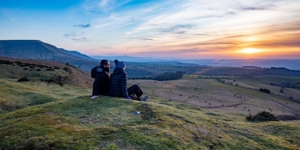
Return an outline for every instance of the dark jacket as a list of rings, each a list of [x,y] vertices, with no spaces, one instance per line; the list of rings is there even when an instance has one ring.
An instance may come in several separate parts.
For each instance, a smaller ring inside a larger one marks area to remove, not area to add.
[[[101,68],[98,68],[97,74],[96,74],[94,83],[93,88],[93,95],[107,95],[109,94],[110,78],[109,70],[102,70],[101,72]]]
[[[111,74],[110,79],[110,90],[109,95],[111,96],[120,97],[124,97],[124,98],[128,97],[127,87],[127,75],[125,71],[121,68],[115,68],[113,73]]]

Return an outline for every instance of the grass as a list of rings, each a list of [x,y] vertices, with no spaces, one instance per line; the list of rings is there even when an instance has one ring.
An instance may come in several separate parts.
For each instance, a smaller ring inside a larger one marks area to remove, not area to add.
[[[211,111],[171,101],[167,102],[160,98],[150,95],[149,102],[129,101],[121,98],[105,97],[103,96],[92,101],[88,98],[92,90],[69,86],[61,87],[55,84],[48,84],[41,82],[18,83],[12,80],[4,79],[0,79],[1,84],[0,88],[1,100],[17,104],[23,103],[24,107],[17,109],[4,111],[0,113],[0,149],[192,149],[261,149],[300,149],[300,124],[296,121],[286,122],[278,121],[280,122],[253,123],[242,120],[236,120],[229,114],[225,114]],[[142,112],[139,115],[135,112]],[[19,94],[11,94],[16,92]]]

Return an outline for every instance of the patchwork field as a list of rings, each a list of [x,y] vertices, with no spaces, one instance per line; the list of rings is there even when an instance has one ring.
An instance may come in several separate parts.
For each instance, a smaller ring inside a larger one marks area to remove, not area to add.
[[[140,85],[143,89],[145,93],[149,93],[155,97],[163,98],[166,102],[171,101],[179,102],[211,110],[215,112],[219,112],[245,116],[249,114],[255,114],[262,111],[270,112],[274,114],[279,118],[283,120],[290,120],[299,119],[300,111],[300,101],[286,97],[282,95],[270,94],[263,93],[254,89],[265,88],[269,88],[273,94],[277,87],[268,85],[270,80],[262,82],[255,80],[247,80],[242,78],[234,79],[221,79],[225,81],[225,83],[223,83],[214,78],[205,78],[203,79],[188,79],[169,81],[162,81],[164,82],[149,80],[131,80],[130,83]],[[291,91],[295,98],[300,95],[300,90],[298,89],[285,88],[285,91]],[[229,84],[233,81],[233,85]],[[294,81],[300,81],[299,79]],[[286,92],[286,95],[290,93]]]

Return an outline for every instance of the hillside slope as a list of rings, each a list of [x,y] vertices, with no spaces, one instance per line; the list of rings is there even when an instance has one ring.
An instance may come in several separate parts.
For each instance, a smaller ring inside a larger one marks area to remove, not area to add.
[[[18,59],[16,58],[4,58],[0,57],[0,78],[8,78],[13,79],[16,81],[23,77],[27,77],[29,80],[36,81],[54,82],[57,79],[62,80],[59,83],[88,88],[92,86],[93,80],[90,76],[90,74],[79,69],[73,66],[57,62],[41,60]]]
[[[46,83],[37,81],[33,82],[19,83],[9,79],[0,79],[0,91],[1,109],[7,109],[9,104],[17,104],[21,102],[32,104],[16,110],[8,110],[0,112],[0,149],[115,149],[200,149],[296,149],[300,148],[300,123],[295,121],[289,122],[282,122],[252,123],[244,121],[238,121],[229,115],[217,113],[178,103],[166,101],[150,96],[149,102],[128,101],[123,99],[108,97],[101,97],[92,101],[89,98],[90,90],[71,86],[60,87],[53,84],[47,85]],[[47,100],[49,101],[40,104],[37,102]],[[142,114],[137,114],[138,110]]]
[[[49,60],[53,61],[66,62],[74,60],[88,59],[89,57],[84,55],[80,55],[79,51],[78,53],[77,51],[76,55],[72,52],[61,49],[58,48],[50,44],[37,40],[0,40],[0,56],[4,57],[21,58],[27,59],[44,60]]]

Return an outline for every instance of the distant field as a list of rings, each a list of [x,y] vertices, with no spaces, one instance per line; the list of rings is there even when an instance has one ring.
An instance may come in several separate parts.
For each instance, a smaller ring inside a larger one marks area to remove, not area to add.
[[[298,77],[291,77],[273,76],[258,76],[254,77],[237,77],[233,79],[227,80],[229,79],[222,79],[227,83],[233,83],[233,85],[236,85],[237,84],[242,87],[254,89],[258,89],[262,88],[269,89],[273,95],[279,95],[288,98],[293,97],[293,99],[299,101],[300,103],[300,88],[291,88],[287,87],[283,88],[282,92],[280,92],[281,86],[277,85],[279,86],[270,85],[270,83],[289,83],[295,85],[300,86],[300,78]]]
[[[130,84],[139,84],[145,92],[151,95],[165,99],[166,102],[171,101],[175,101],[216,111],[225,113],[245,116],[250,113],[255,114],[261,111],[267,111],[272,113],[284,120],[299,119],[300,111],[300,102],[286,98],[286,97],[263,93],[253,89],[258,88],[269,88],[273,92],[278,88],[268,85],[268,81],[260,82],[262,80],[252,80],[240,78],[236,79],[224,80],[227,82],[233,82],[234,84],[224,84],[215,79],[207,77],[202,79],[194,79],[196,78],[159,82],[161,81],[147,80],[130,80]],[[300,95],[300,91],[296,89],[291,89],[287,88],[286,91],[295,91],[293,93],[295,97]],[[266,76],[265,78],[269,80]]]

